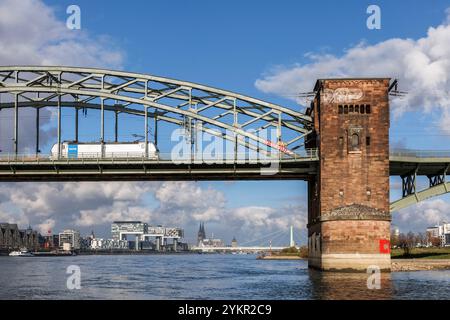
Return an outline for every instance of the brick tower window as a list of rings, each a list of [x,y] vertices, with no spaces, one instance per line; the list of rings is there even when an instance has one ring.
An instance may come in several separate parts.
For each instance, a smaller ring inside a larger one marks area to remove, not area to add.
[[[355,151],[360,149],[360,146],[359,137],[357,133],[353,133],[351,137],[351,145],[352,151]]]
[[[361,127],[350,127],[348,133],[348,152],[353,153],[361,153],[361,145],[363,142],[362,140],[365,136]]]

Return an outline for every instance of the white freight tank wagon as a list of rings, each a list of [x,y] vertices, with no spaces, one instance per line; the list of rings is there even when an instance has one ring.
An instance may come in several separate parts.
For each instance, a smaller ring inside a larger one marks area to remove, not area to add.
[[[145,157],[145,142],[130,142],[114,143],[108,142],[103,144],[99,143],[90,143],[62,142],[60,152],[62,158],[71,158],[75,159],[80,158],[101,158],[102,156],[106,158],[141,158]],[[153,143],[149,142],[148,145],[148,159],[158,159],[158,151]],[[51,159],[58,159],[58,144],[54,144],[51,150]],[[101,151],[103,146],[103,152]]]

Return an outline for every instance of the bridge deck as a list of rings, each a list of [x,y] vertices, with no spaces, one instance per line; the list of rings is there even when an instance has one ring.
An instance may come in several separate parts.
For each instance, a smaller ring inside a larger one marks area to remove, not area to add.
[[[406,175],[416,171],[416,175],[433,175],[442,174],[443,170],[448,170],[448,164],[450,164],[450,151],[443,150],[441,151],[419,151],[406,150],[402,151],[391,151],[390,156],[390,176],[397,176]]]
[[[232,160],[208,161],[204,160],[184,161],[180,163],[170,160],[152,160],[140,158],[119,159],[115,158],[79,159],[70,159],[52,160],[48,158],[22,157],[16,157],[0,158],[0,181],[110,181],[114,180],[119,181],[124,180],[128,181],[139,180],[266,180],[275,179],[294,179],[305,180],[310,178],[317,173],[317,157],[309,157],[293,159],[284,159],[268,161],[239,161]]]
[[[0,181],[100,181],[125,180],[129,181],[138,180],[257,180],[288,179],[307,180],[317,174],[319,158],[316,153],[308,156],[275,160],[254,161],[229,159],[216,161],[208,160],[189,160],[176,162],[168,159],[152,160],[141,158],[98,158],[53,160],[44,156],[36,157],[32,155],[6,156],[0,157]],[[391,152],[390,159],[390,176],[397,176],[406,175],[416,171],[417,175],[437,175],[449,169],[450,159],[450,154],[418,154]]]

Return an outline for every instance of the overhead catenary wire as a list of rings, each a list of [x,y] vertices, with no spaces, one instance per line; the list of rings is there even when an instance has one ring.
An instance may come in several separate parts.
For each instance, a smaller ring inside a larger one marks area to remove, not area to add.
[[[286,243],[278,242],[277,241],[281,240],[282,237],[286,237],[288,236],[284,233],[280,233],[275,236],[274,236],[269,239],[268,239],[266,243],[260,243],[260,246],[269,246],[267,245],[276,246],[286,246]]]

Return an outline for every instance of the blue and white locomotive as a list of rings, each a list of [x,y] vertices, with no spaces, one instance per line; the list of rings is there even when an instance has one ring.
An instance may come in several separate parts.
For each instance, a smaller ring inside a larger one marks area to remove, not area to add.
[[[145,142],[106,142],[102,144],[98,142],[72,142],[66,141],[61,143],[60,150],[61,158],[102,158],[100,157],[109,158],[142,158],[146,157]],[[158,151],[154,143],[148,142],[148,159],[158,160]],[[54,144],[51,149],[51,158],[54,159],[58,158],[58,144]]]

